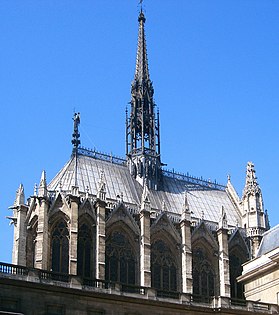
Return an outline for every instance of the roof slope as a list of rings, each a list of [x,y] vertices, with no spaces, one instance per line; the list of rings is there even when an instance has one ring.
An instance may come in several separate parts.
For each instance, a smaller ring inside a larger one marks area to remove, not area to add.
[[[267,253],[279,247],[279,225],[276,225],[276,226],[269,230],[264,233],[263,236],[257,255],[257,257],[258,257]]]
[[[108,201],[115,202],[120,195],[124,202],[132,207],[139,208],[143,191],[143,187],[131,176],[124,160],[119,159],[116,164],[111,158],[111,161],[92,156],[78,154],[77,159],[77,168],[74,157],[69,160],[66,164],[48,185],[48,191],[58,191],[71,192],[76,180],[80,193],[87,193],[96,197],[102,172],[106,186],[106,197]],[[198,220],[202,219],[216,223],[218,222],[220,215],[220,210],[223,205],[227,215],[229,226],[235,226],[240,219],[234,206],[226,192],[224,186],[217,188],[213,184],[210,188],[210,184],[204,185],[200,183],[191,182],[182,177],[172,177],[166,171],[163,176],[163,189],[159,190],[151,190],[149,195],[152,211],[160,211],[164,210],[179,218],[183,210],[185,190],[187,193],[187,197],[192,217]]]

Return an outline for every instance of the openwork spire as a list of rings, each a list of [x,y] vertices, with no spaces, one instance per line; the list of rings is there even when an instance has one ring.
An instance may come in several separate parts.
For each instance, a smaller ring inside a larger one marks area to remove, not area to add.
[[[138,39],[135,74],[131,89],[131,106],[130,115],[126,114],[126,152],[131,172],[138,181],[143,185],[146,180],[148,188],[156,188],[158,184],[160,177],[161,164],[160,159],[159,118],[159,113],[155,117],[155,104],[153,98],[154,91],[149,72],[146,46],[145,31],[144,25],[146,20],[141,9],[138,19],[139,24]]]

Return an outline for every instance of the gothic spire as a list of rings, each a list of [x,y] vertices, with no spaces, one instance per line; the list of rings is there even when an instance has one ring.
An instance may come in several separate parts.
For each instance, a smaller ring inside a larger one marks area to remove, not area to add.
[[[159,120],[159,113],[155,118],[155,104],[153,98],[154,91],[149,72],[146,46],[145,31],[144,25],[146,20],[144,14],[141,9],[138,19],[139,24],[135,74],[131,89],[131,106],[130,115],[126,115],[126,152],[131,172],[134,176],[142,185],[147,181],[147,187],[156,189],[160,176],[160,170],[161,166],[160,157]]]
[[[139,25],[138,36],[137,56],[136,57],[136,66],[134,80],[141,84],[150,80],[149,74],[148,63],[146,45],[145,33],[144,24],[146,20],[142,10],[141,11],[138,18]]]

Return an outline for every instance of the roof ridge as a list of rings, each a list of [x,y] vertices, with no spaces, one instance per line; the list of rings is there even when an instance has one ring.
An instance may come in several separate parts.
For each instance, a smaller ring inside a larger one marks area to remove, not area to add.
[[[204,179],[201,177],[197,177],[187,174],[180,172],[175,171],[174,169],[172,170],[163,169],[163,174],[168,177],[174,178],[179,180],[183,180],[191,183],[200,185],[200,186],[208,188],[208,189],[225,190],[226,186],[218,183],[216,180],[212,181]],[[120,165],[126,165],[127,160],[125,158],[113,155],[112,153],[110,154],[105,153],[98,151],[94,148],[95,149],[91,149],[83,147],[79,147],[78,150],[78,154],[109,162]]]

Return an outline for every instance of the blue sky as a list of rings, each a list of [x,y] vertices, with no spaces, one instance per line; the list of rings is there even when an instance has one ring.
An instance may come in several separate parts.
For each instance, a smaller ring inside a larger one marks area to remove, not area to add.
[[[160,110],[162,160],[169,168],[226,184],[228,173],[240,196],[244,185],[246,164],[250,159],[255,163],[258,179],[263,193],[265,208],[269,211],[271,227],[279,223],[278,205],[279,117],[279,62],[279,1],[273,0],[145,0],[147,45],[150,73],[155,87],[155,100]],[[120,156],[125,156],[125,109],[130,99],[130,85],[134,74],[137,39],[139,5],[136,0],[66,0],[55,1],[1,0],[0,5],[0,89],[1,119],[0,128],[2,143],[0,166],[0,261],[11,262],[13,230],[5,216],[12,214],[8,207],[13,204],[16,190],[21,182],[24,186],[26,198],[33,193],[34,184],[39,182],[42,170],[46,170],[48,183],[71,156],[72,117],[74,110],[81,112],[81,141],[84,146]]]

